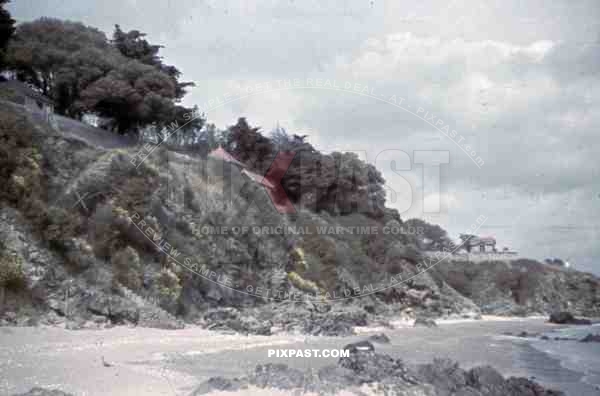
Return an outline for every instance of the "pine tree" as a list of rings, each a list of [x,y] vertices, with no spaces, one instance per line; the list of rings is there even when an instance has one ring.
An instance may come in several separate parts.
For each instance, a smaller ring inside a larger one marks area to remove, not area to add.
[[[15,21],[5,7],[9,0],[0,0],[0,69],[4,68],[5,64],[4,57],[5,59],[5,50],[11,37],[12,37],[15,31]]]

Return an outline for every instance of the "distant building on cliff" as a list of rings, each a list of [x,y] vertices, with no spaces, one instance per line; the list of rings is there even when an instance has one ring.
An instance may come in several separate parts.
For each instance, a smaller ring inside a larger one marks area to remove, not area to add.
[[[469,234],[460,234],[461,243],[455,246],[450,252],[430,251],[426,252],[425,254],[439,259],[443,257],[450,260],[455,260],[476,262],[493,261],[499,261],[514,260],[519,258],[518,252],[509,249],[505,247],[500,250],[496,248],[497,242],[494,236],[480,236]]]

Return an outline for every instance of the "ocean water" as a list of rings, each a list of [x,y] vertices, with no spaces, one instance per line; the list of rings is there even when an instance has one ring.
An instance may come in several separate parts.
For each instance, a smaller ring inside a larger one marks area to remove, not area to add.
[[[600,343],[594,342],[586,343],[578,342],[588,334],[600,334],[600,324],[590,326],[579,326],[559,329],[544,333],[551,340],[531,339],[523,347],[519,360],[526,370],[531,373],[539,380],[548,384],[552,384],[573,396],[600,395]],[[555,337],[566,338],[571,338],[574,340],[554,340]]]

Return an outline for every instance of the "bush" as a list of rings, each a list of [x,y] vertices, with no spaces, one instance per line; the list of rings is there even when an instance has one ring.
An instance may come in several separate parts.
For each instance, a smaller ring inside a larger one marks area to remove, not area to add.
[[[143,273],[139,256],[135,250],[129,246],[126,248],[119,251],[111,258],[114,274],[114,280],[129,288],[134,291],[141,289]]]
[[[39,166],[36,160],[40,161],[41,159],[33,146],[33,127],[24,116],[18,116],[10,112],[3,110],[0,113],[0,182],[4,188],[0,189],[0,197],[17,204],[30,194],[30,189],[34,191],[40,184],[36,176],[39,176]]]
[[[2,254],[0,257],[0,287],[13,290],[19,290],[25,288],[27,283],[26,280],[26,276],[23,267],[23,261],[21,257],[17,255]]]
[[[178,276],[169,269],[163,268],[155,280],[157,289],[161,302],[161,306],[169,310],[173,310],[180,296],[182,289]]]
[[[318,294],[320,291],[319,287],[313,281],[307,280],[303,278],[295,272],[289,272],[288,277],[289,281],[298,289],[305,292],[309,293]]]
[[[20,95],[14,90],[9,88],[3,87],[0,91],[0,99],[5,100],[22,105],[25,105],[25,100],[24,96]]]
[[[55,207],[51,207],[40,214],[45,216],[44,221],[46,224],[42,232],[45,239],[50,242],[56,247],[62,247],[62,242],[79,234],[83,225],[81,218],[76,211],[68,211],[64,209]],[[40,210],[43,210],[40,204]]]

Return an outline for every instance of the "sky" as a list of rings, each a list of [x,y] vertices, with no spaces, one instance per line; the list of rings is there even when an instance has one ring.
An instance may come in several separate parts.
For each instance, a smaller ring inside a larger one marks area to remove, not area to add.
[[[205,112],[209,121],[222,128],[232,124],[241,116],[267,132],[279,125],[293,133],[309,135],[307,140],[322,151],[354,151],[380,168],[387,181],[389,206],[399,209],[403,218],[419,217],[442,226],[455,238],[483,215],[486,219],[476,233],[496,236],[500,247],[507,246],[530,258],[561,257],[581,269],[600,274],[600,105],[597,101],[600,91],[600,2],[596,0],[563,1],[479,0],[408,1],[354,0],[260,0],[220,1],[185,0],[17,0],[8,7],[19,22],[46,16],[80,21],[111,34],[115,25],[148,33],[148,40],[165,46],[161,54],[195,84],[184,103],[201,105],[227,96],[237,99]],[[350,84],[351,89],[325,89],[329,86]],[[318,78],[325,87],[316,87]]]

